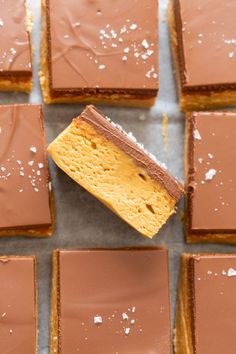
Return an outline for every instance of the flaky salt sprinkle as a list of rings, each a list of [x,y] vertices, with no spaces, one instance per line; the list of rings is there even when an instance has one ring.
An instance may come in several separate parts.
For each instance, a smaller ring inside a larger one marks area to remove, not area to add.
[[[102,324],[103,322],[103,320],[101,316],[97,315],[98,316],[94,316],[94,324]]]
[[[41,169],[45,166],[44,165],[43,163],[38,163],[38,168]]]
[[[106,67],[106,66],[102,64],[98,66],[100,67],[99,68],[100,70],[104,70]]]
[[[37,148],[35,146],[31,146],[30,149],[31,152],[36,153],[37,152]]]
[[[130,333],[130,328],[126,328],[124,329],[125,335],[129,335]]]
[[[195,129],[193,133],[194,135],[194,139],[199,140],[201,140],[202,139],[200,134],[198,130],[199,129]]]
[[[228,268],[227,275],[229,277],[231,277],[236,276],[236,270],[232,268],[230,268],[229,270]]]
[[[136,25],[138,24],[133,23],[130,27],[131,30],[136,30],[138,26]]]
[[[123,320],[128,320],[129,318],[127,314],[128,313],[123,313],[122,316]]]
[[[0,27],[3,27],[4,25],[4,23],[2,19],[0,19]]]
[[[150,48],[149,47],[149,45],[146,39],[145,38],[142,42],[142,46],[146,49]]]
[[[217,172],[215,169],[210,169],[205,175],[205,180],[208,181],[213,179]]]

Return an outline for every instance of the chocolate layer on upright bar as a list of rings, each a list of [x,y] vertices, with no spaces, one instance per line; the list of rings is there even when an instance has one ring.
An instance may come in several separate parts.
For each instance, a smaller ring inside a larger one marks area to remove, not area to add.
[[[9,257],[0,257],[0,341],[1,353],[23,354],[27,353],[36,354],[37,350],[37,316],[35,268],[35,261],[34,257],[16,257],[11,256]]]
[[[164,187],[173,198],[177,201],[182,197],[183,191],[181,184],[169,174],[165,167],[158,162],[153,155],[149,153],[138,143],[131,133],[127,134],[122,130],[120,126],[116,125],[101,113],[97,111],[95,107],[90,105],[86,107],[86,108],[76,120],[78,125],[80,119],[91,125],[98,131],[106,137],[106,139],[110,140],[128,155],[140,166],[145,169],[151,178]]]
[[[0,2],[0,81],[3,76],[11,78],[17,76],[32,76],[31,48],[29,32],[27,28],[26,1],[24,0],[8,0]]]
[[[235,22],[236,2],[233,0],[227,0],[223,1],[219,0],[212,1],[198,0],[193,1],[187,0],[174,0],[175,15],[178,43],[178,50],[181,80],[183,91],[214,90],[236,89],[236,53]]]
[[[168,255],[166,249],[148,248],[146,249],[99,250],[62,251],[58,251],[59,270],[58,291],[60,298],[58,302],[60,315],[59,324],[59,354],[79,351],[85,354],[95,353],[98,347],[100,353],[106,354],[117,353],[128,354],[132,353],[139,354],[147,353],[160,354],[171,354],[171,330],[169,301],[168,268]]]
[[[46,0],[47,26],[47,38],[49,43],[48,60],[51,95],[64,94],[68,96],[101,93],[109,95],[114,93],[123,94],[136,94],[140,96],[156,96],[158,88],[158,32],[157,15],[158,11],[157,0],[149,0],[145,1],[133,0],[129,1],[123,0],[115,0],[111,2],[104,0],[91,1],[77,0],[68,0],[65,7],[64,0]]]
[[[192,300],[192,305],[193,337],[193,352],[199,354],[220,354],[224,353],[231,354],[235,354],[235,342],[236,330],[235,326],[236,310],[235,294],[236,292],[236,255],[193,255],[190,260],[190,271],[191,269],[190,280],[192,275],[191,290],[193,295]]]
[[[45,139],[43,122],[42,107],[38,105],[23,104],[25,105],[18,105],[0,106],[0,138],[1,142],[0,161],[0,230],[38,228],[52,225],[52,220],[50,206],[49,175],[47,157],[45,147]]]
[[[236,158],[234,153],[236,150],[236,113],[216,112],[209,113],[205,112],[198,113],[194,113],[189,116],[188,149],[188,165],[187,188],[188,195],[189,231],[193,233],[203,232],[204,233],[236,233],[236,220],[235,216],[236,204],[235,191],[236,193]]]

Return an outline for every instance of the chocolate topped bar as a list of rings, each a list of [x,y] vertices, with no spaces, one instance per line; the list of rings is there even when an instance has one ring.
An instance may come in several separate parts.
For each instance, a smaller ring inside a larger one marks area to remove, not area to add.
[[[236,89],[236,49],[235,22],[236,2],[233,0],[213,0],[215,1],[197,0],[193,1],[187,0],[175,0],[175,11],[178,42],[181,79],[183,91],[194,90],[200,87],[204,87],[204,89],[209,89],[213,88],[218,89],[232,88]]]
[[[16,88],[14,85],[18,84],[18,88],[23,90],[25,84],[27,80],[31,80],[32,76],[32,72],[31,51],[29,29],[27,26],[27,21],[29,23],[29,19],[26,14],[26,4],[25,0],[4,0],[0,2],[0,43],[1,41],[0,50],[0,89],[11,89],[11,87]],[[7,88],[7,79],[9,80]]]
[[[41,105],[34,105],[27,104],[23,105],[0,106],[0,138],[1,142],[0,161],[0,234],[22,234],[46,232],[51,227],[52,221],[50,207],[49,174],[48,166],[45,147],[45,141],[42,110]]]
[[[140,98],[156,96],[158,88],[158,55],[157,50],[158,42],[157,21],[158,5],[157,0],[140,1],[136,0],[127,1],[123,0],[115,0],[111,3],[106,0],[89,1],[85,0],[68,0],[65,8],[64,0],[46,0],[47,44],[49,78],[50,94],[55,97],[71,97],[79,96],[84,99],[88,95],[93,96],[101,94],[109,97],[115,94],[121,95],[135,95]]]
[[[188,174],[187,178],[188,192],[189,232],[199,234],[236,234],[236,221],[235,217],[236,203],[235,193],[236,189],[236,172],[235,167],[236,163],[236,159],[233,152],[236,151],[236,114],[220,112],[204,113],[194,113],[189,117],[188,146]]]
[[[181,184],[174,178],[170,175],[166,169],[166,166],[155,158],[155,156],[145,150],[143,146],[137,142],[136,138],[131,133],[126,133],[120,126],[113,123],[110,119],[106,117],[94,107],[95,106],[90,105],[82,112],[79,118],[75,121],[79,126],[79,119],[83,120],[91,125],[99,132],[116,145],[135,161],[136,164],[146,169],[150,177],[155,181],[159,183],[168,190],[169,194],[178,202],[182,196],[183,192]]]
[[[236,283],[236,255],[230,254],[185,254],[182,258],[181,280],[180,284],[176,320],[176,332],[175,344],[176,354],[188,353],[189,354],[220,354],[224,353],[231,354],[235,354],[235,339],[236,331],[235,327],[236,307],[235,301]]]
[[[59,343],[50,349],[55,353],[70,353],[78,351],[84,354],[95,353],[98,349],[102,354],[121,353],[125,354],[136,353],[171,354],[171,330],[169,306],[168,269],[168,258],[166,249],[150,249],[97,250],[63,251],[57,251],[53,254],[58,273],[57,281],[58,301],[58,326]],[[54,280],[57,274],[54,269]]]
[[[1,353],[23,354],[28,353],[35,354],[37,351],[37,323],[35,272],[35,261],[34,257],[11,257],[0,257],[0,341]]]
[[[74,180],[91,193],[125,221],[145,236],[152,238],[175,211],[176,204],[180,199],[183,193],[182,185],[167,171],[166,167],[162,164],[138,142],[131,132],[127,133],[119,126],[106,117],[94,107],[90,105],[49,145],[48,150],[56,164]]]

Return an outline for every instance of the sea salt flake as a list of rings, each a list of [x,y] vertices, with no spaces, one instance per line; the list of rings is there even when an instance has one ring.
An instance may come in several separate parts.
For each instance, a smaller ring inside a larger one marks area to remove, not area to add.
[[[128,313],[123,313],[122,316],[123,320],[128,320],[129,318],[127,314]]]
[[[40,168],[41,170],[44,166],[44,164],[42,163],[38,163],[39,170]]]
[[[146,49],[150,48],[149,47],[149,45],[146,39],[145,38],[142,42],[142,46]]]
[[[126,328],[124,329],[125,335],[129,335],[130,333],[130,328]]]
[[[123,56],[122,59],[123,61],[127,61],[128,60],[127,56]]]
[[[205,180],[208,181],[213,179],[217,172],[215,169],[210,169],[205,175]]]
[[[2,19],[0,19],[0,27],[3,27],[4,25],[4,23]]]
[[[138,26],[137,27],[137,23],[136,25],[135,23],[131,25],[130,28],[132,30],[136,30]]]
[[[208,156],[211,160],[213,157],[213,155],[209,153],[208,152]]]
[[[236,270],[232,268],[228,269],[227,273],[228,277],[231,277],[236,276]]]
[[[36,153],[37,152],[37,148],[35,146],[31,146],[30,149],[31,152]]]
[[[34,160],[32,160],[28,162],[29,167],[30,166],[33,166],[34,162]]]
[[[128,47],[124,49],[124,53],[129,53],[130,49]]]
[[[106,67],[106,66],[102,64],[98,66],[100,67],[99,68],[100,70],[104,70]]]
[[[201,136],[198,130],[199,129],[195,129],[194,132],[194,139],[199,140],[201,140]]]
[[[234,54],[234,52],[230,52],[229,54],[229,58],[233,58]]]
[[[98,316],[94,316],[94,324],[102,324],[103,322],[103,320],[101,316],[97,315]]]

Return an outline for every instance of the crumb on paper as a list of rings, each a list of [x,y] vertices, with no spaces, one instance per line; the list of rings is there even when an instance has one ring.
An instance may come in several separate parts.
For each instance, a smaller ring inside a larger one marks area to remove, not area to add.
[[[162,126],[162,134],[164,145],[164,151],[167,152],[168,150],[169,140],[169,136],[168,123],[169,119],[166,113],[163,113]]]

